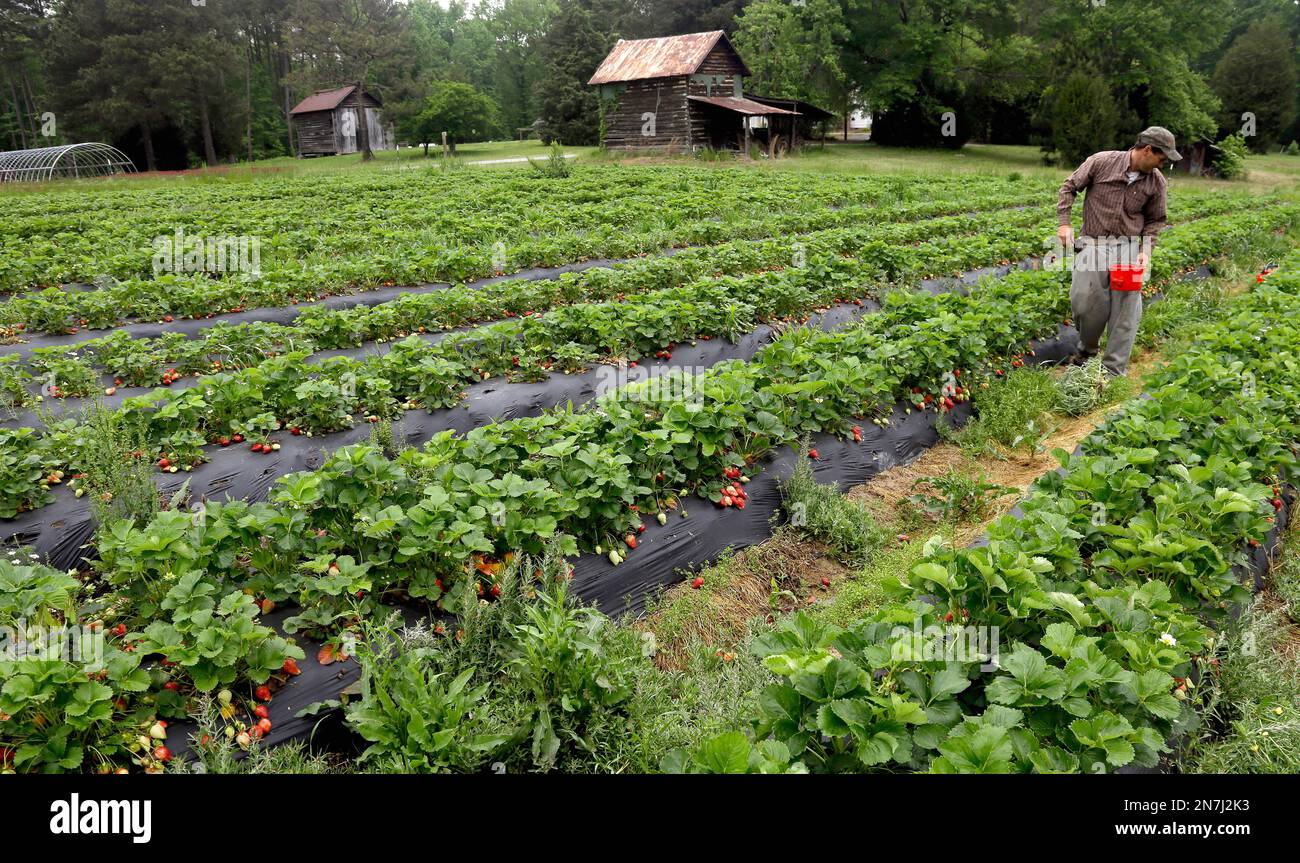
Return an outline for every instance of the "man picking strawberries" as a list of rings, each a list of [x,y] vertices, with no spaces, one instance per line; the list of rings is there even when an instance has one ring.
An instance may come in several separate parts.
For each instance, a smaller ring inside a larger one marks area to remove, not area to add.
[[[1075,249],[1070,297],[1075,321],[1081,336],[1081,351],[1075,360],[1086,361],[1097,353],[1103,332],[1109,333],[1102,366],[1110,376],[1124,376],[1142,313],[1142,291],[1111,290],[1111,267],[1117,264],[1132,265],[1146,271],[1157,234],[1166,226],[1166,181],[1159,169],[1167,162],[1180,161],[1173,134],[1163,127],[1150,127],[1139,134],[1133,148],[1094,153],[1061,185],[1058,198],[1058,237],[1063,247]],[[1085,189],[1082,232],[1076,244],[1071,225],[1071,211],[1076,195]]]

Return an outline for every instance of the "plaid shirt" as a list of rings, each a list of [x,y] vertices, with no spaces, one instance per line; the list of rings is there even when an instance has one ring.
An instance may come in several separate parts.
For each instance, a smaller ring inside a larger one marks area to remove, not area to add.
[[[1086,189],[1081,236],[1097,238],[1106,237],[1149,237],[1153,246],[1160,231],[1166,227],[1166,180],[1158,169],[1141,175],[1130,185],[1125,177],[1129,169],[1129,150],[1100,152],[1092,155],[1064,182],[1059,191],[1057,210],[1060,226],[1070,225],[1072,208],[1077,192]]]

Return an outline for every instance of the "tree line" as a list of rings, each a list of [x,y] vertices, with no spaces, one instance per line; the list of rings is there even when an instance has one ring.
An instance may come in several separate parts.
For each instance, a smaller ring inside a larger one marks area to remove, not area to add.
[[[600,97],[585,83],[617,40],[725,29],[754,73],[746,87],[770,95],[805,99],[846,117],[857,109],[871,113],[873,139],[883,144],[956,147],[966,142],[1035,143],[1066,161],[1101,147],[1122,145],[1146,124],[1164,124],[1185,140],[1215,140],[1240,131],[1251,148],[1265,151],[1300,137],[1296,98],[1300,40],[1299,0],[747,0],[394,0],[0,0],[0,148],[17,149],[75,140],[104,140],[120,146],[150,170],[293,154],[290,108],[311,92],[361,81],[380,100],[401,141],[426,144],[447,131],[459,141],[509,137],[532,125],[570,145],[598,143]]]

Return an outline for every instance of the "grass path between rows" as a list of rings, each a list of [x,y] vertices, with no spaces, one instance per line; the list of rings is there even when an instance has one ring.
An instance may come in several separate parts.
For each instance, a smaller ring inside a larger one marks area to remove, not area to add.
[[[1046,437],[1035,455],[1022,448],[999,458],[965,448],[953,441],[941,441],[909,464],[888,470],[842,494],[828,489],[827,498],[843,497],[835,506],[850,509],[842,530],[854,531],[857,523],[878,526],[883,537],[865,565],[855,565],[826,543],[785,525],[777,528],[770,540],[724,557],[699,573],[706,579],[702,589],[692,589],[688,580],[669,588],[645,617],[630,624],[639,631],[654,632],[657,643],[656,664],[665,671],[688,671],[702,655],[714,654],[727,663],[739,658],[754,631],[801,607],[838,625],[848,625],[885,603],[883,585],[890,577],[901,577],[922,558],[927,539],[938,534],[947,543],[965,546],[986,532],[988,525],[1014,508],[1038,478],[1060,466],[1051,453],[1057,448],[1071,451],[1125,401],[1140,394],[1144,376],[1179,349],[1177,336],[1145,348],[1135,347],[1126,379],[1102,405],[1076,418],[1050,411]],[[907,516],[906,498],[913,493],[915,482],[951,471],[1007,488],[973,517],[917,524],[915,515]],[[1204,281],[1209,293],[1225,297],[1246,290],[1260,264],[1255,254],[1247,261],[1232,261],[1222,275]],[[1023,371],[1058,379],[1066,369],[1059,367],[1045,372]]]

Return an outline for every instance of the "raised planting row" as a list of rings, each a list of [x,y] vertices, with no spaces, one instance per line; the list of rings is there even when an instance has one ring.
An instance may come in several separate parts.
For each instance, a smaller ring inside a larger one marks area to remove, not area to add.
[[[160,390],[122,402],[121,414],[137,444],[130,456],[149,459],[168,472],[188,470],[207,459],[204,447],[246,444],[258,453],[278,450],[277,431],[311,435],[352,427],[358,415],[374,422],[417,408],[432,410],[456,405],[468,385],[501,373],[516,381],[540,380],[555,367],[570,373],[597,359],[624,361],[652,353],[667,361],[674,341],[750,332],[761,318],[806,313],[852,294],[849,284],[873,284],[883,277],[874,264],[833,257],[820,264],[634,297],[617,304],[570,306],[542,316],[507,322],[437,341],[410,337],[385,354],[359,359],[336,357],[308,366],[302,353],[292,353],[234,373],[205,376],[195,386],[175,392]],[[0,431],[0,456],[14,465],[13,482],[0,492],[9,517],[51,501],[49,487],[88,469],[82,456],[87,430],[81,422],[64,418],[37,434],[21,428]],[[1042,227],[1009,231],[1003,246],[991,248],[989,236],[892,251],[895,262],[908,254],[922,261],[971,255],[1014,257],[1033,249]],[[1221,240],[1284,219],[1280,211],[1252,218],[1251,226],[1192,222],[1177,231],[1210,231]],[[976,244],[974,252],[964,251],[967,241]]]
[[[517,381],[535,380],[548,370],[540,364],[573,363],[597,350],[618,354],[620,345],[600,340],[616,334],[628,348],[648,339],[662,358],[673,338],[672,326],[708,338],[707,324],[726,332],[734,326],[733,313],[753,326],[749,306],[699,303],[699,296],[663,296],[648,303],[638,300],[613,314],[595,311],[604,321],[604,329],[591,326],[593,312],[583,307],[566,308],[562,315],[515,322],[439,345],[410,339],[388,354],[359,363],[342,356],[308,368],[297,355],[277,358],[256,368],[204,378],[203,385],[174,393],[161,392],[122,402],[132,442],[120,451],[174,473],[205,461],[216,447],[243,444],[268,455],[279,448],[278,431],[312,435],[353,424],[355,411],[376,421],[419,405],[431,411],[456,402],[466,386],[498,371]],[[94,468],[97,434],[81,420],[59,420],[39,434],[23,429],[0,430],[0,454],[9,466],[8,480],[1,490],[9,517],[52,502],[52,485],[81,486],[80,474]],[[755,276],[768,282],[742,291],[751,298],[801,296],[807,305],[828,302],[806,286],[816,267]],[[1159,253],[1178,256],[1178,233],[1208,231],[1223,242],[1249,235],[1283,216],[1269,216],[1233,217],[1235,222],[1200,222],[1179,226]],[[425,425],[411,442],[419,443],[442,428],[468,429],[475,425],[442,415],[434,426]],[[316,466],[318,460],[295,460],[267,474],[261,488],[282,470]],[[321,448],[326,452],[347,442],[339,440]],[[515,367],[515,357],[523,355],[530,360]],[[534,410],[559,402],[544,399]],[[512,416],[511,410],[485,417]]]
[[[161,390],[123,400],[119,412],[144,444],[133,457],[150,457],[163,470],[181,471],[207,460],[204,447],[244,443],[270,452],[279,445],[272,437],[279,431],[312,435],[352,427],[358,415],[372,422],[418,408],[431,410],[456,404],[467,386],[500,373],[516,381],[541,380],[553,370],[575,371],[598,359],[621,361],[653,353],[670,360],[670,344],[686,339],[732,336],[752,330],[761,317],[800,315],[876,285],[880,275],[874,265],[833,257],[820,264],[664,291],[606,304],[579,304],[434,340],[410,336],[387,352],[358,358],[335,357],[309,365],[302,351],[276,357],[244,370],[202,376],[192,387],[175,391]],[[39,432],[24,428],[0,429],[0,463],[13,464],[12,483],[0,488],[0,514],[9,517],[49,502],[48,487],[81,472],[86,427],[77,419],[60,419]],[[971,263],[1031,250],[1042,230],[1042,217],[1035,228],[1003,229],[1000,247],[987,236],[921,245],[904,251],[919,258],[946,257]],[[93,372],[69,358],[58,366],[64,381],[74,372],[93,377]],[[974,245],[974,251],[963,251],[965,241]],[[850,291],[855,280],[865,287]]]
[[[173,331],[154,338],[139,338],[125,330],[68,345],[33,348],[27,361],[10,360],[11,376],[64,377],[60,390],[74,396],[93,390],[82,375],[60,375],[50,365],[68,360],[99,367],[129,386],[157,385],[170,365],[182,376],[245,367],[287,350],[324,350],[357,347],[365,343],[400,338],[416,332],[446,330],[487,321],[516,317],[575,303],[619,299],[626,295],[679,286],[711,276],[735,275],[794,265],[812,255],[844,254],[877,244],[900,245],[953,235],[969,235],[1005,224],[1020,225],[1042,222],[1043,214],[1019,210],[972,216],[951,216],[863,227],[833,229],[787,239],[762,242],[746,241],[690,250],[695,254],[658,257],[546,279],[497,281],[478,287],[459,285],[407,293],[384,303],[335,310],[317,305],[303,309],[287,325],[260,321],[236,325],[221,322],[192,335]]]
[[[368,444],[340,449],[317,471],[287,475],[274,485],[267,503],[210,503],[200,512],[165,512],[140,529],[125,521],[105,526],[98,543],[101,575],[130,609],[157,607],[163,571],[182,576],[192,572],[278,602],[292,600],[302,606],[287,627],[327,636],[382,610],[383,603],[414,597],[433,602],[491,591],[492,576],[508,553],[537,553],[554,541],[566,553],[611,546],[635,561],[636,531],[645,516],[665,520],[692,492],[723,506],[723,489],[743,486],[756,458],[809,432],[833,430],[850,437],[854,423],[915,388],[937,392],[949,372],[960,371],[957,399],[1016,359],[1015,351],[1030,338],[1056,330],[1065,311],[1062,273],[1026,272],[983,284],[969,295],[893,294],[882,312],[834,335],[798,329],[764,349],[749,363],[726,363],[688,382],[674,375],[623,389],[580,411],[557,410],[476,429],[462,437],[441,434],[421,450],[408,450],[392,461]],[[743,508],[743,493],[730,503]]]
[[[1081,444],[1079,456],[1056,452],[1064,468],[1038,480],[1017,516],[1005,516],[990,527],[985,545],[955,550],[934,539],[906,577],[886,585],[895,603],[843,630],[798,615],[755,641],[752,648],[781,680],[765,689],[749,722],[763,758],[816,771],[1099,773],[1157,764],[1172,734],[1192,720],[1197,680],[1217,667],[1215,626],[1249,595],[1247,563],[1286,505],[1286,484],[1294,479],[1300,445],[1300,329],[1300,253],[1294,255],[1254,293],[1234,301],[1224,319],[1202,327],[1193,346],[1147,378],[1145,396],[1128,404]],[[721,754],[739,748],[740,757],[723,759],[743,773],[749,741],[732,733],[673,754],[665,762],[666,769],[707,772]]]
[[[173,393],[163,390],[124,400],[121,410],[133,418],[143,441],[158,447],[161,469],[200,464],[205,444],[266,444],[279,429],[316,434],[351,427],[358,416],[376,419],[398,416],[403,409],[451,407],[469,384],[502,374],[515,381],[539,381],[555,368],[573,373],[594,361],[635,361],[653,353],[664,358],[674,342],[720,335],[734,339],[762,321],[800,317],[839,300],[859,298],[901,269],[911,269],[920,261],[953,263],[964,269],[984,261],[1018,257],[1035,249],[1044,219],[1019,212],[1008,224],[977,237],[959,237],[911,247],[884,248],[868,243],[869,256],[854,260],[831,253],[841,239],[831,238],[832,248],[815,247],[813,264],[740,278],[711,279],[641,296],[622,296],[618,303],[569,305],[541,316],[523,317],[434,341],[410,336],[382,355],[335,357],[309,366],[304,351],[296,351],[235,372],[202,375],[195,386]],[[1200,252],[1206,234],[1222,243],[1291,221],[1293,209],[1279,208],[1252,216],[1218,217],[1179,226],[1161,248],[1156,272],[1172,273],[1199,262],[1181,251],[1185,243]],[[57,366],[41,369],[59,383],[58,395],[73,395],[97,383],[94,372],[71,357],[59,357]],[[63,460],[48,469],[77,471],[77,455],[57,426],[33,439]],[[165,372],[168,384],[179,378],[179,369]]]
[[[864,204],[891,206],[930,199],[950,191],[1013,193],[1028,188],[1050,194],[1048,182],[1013,182],[997,177],[865,176],[829,178],[772,174],[757,187],[750,172],[681,168],[581,167],[561,184],[514,172],[473,171],[452,175],[437,171],[270,178],[251,184],[232,182],[145,189],[86,189],[7,198],[1,290],[18,291],[104,276],[123,279],[153,275],[150,237],[171,235],[178,227],[195,236],[247,235],[264,237],[296,268],[310,260],[369,254],[364,263],[375,265],[393,251],[423,252],[487,246],[594,233],[606,235],[682,230],[702,231],[697,241],[715,233],[702,222],[728,223],[737,223],[781,211],[793,214],[791,202],[810,212]],[[545,260],[509,258],[518,266],[532,266]],[[375,274],[397,278],[401,270]],[[416,261],[389,261],[408,268]]]
[[[161,320],[168,316],[201,317],[258,306],[281,306],[300,300],[386,285],[469,280],[536,266],[553,266],[599,258],[626,258],[667,248],[796,233],[855,224],[896,207],[987,192],[993,200],[1046,201],[1046,191],[980,181],[969,186],[951,181],[925,183],[900,198],[893,183],[876,180],[858,195],[817,182],[812,189],[786,190],[787,204],[778,210],[755,208],[751,190],[734,178],[726,178],[717,194],[706,184],[695,192],[696,205],[684,206],[671,194],[626,200],[620,197],[622,173],[612,181],[601,171],[592,186],[603,191],[596,215],[589,221],[563,200],[543,212],[550,231],[539,229],[515,209],[517,202],[496,190],[498,171],[464,180],[461,196],[474,192],[474,213],[454,213],[454,231],[425,199],[425,189],[366,184],[344,208],[365,210],[351,225],[325,210],[305,210],[291,228],[259,218],[261,208],[279,206],[278,202],[230,202],[240,210],[206,217],[196,201],[186,208],[142,214],[130,210],[79,226],[79,234],[11,238],[16,267],[41,261],[43,241],[58,259],[74,254],[78,268],[60,278],[96,282],[95,290],[50,288],[25,294],[0,304],[0,325],[58,333],[112,327],[126,319]],[[206,250],[195,245],[190,260],[165,253],[171,249],[186,249],[185,234],[195,238],[257,238],[258,270],[252,273],[251,244],[238,270],[214,248],[211,264],[224,263],[228,271],[213,271]],[[411,198],[424,202],[423,223],[382,222],[376,216],[389,206],[408,207]],[[708,212],[681,223],[682,213],[695,214],[703,205]],[[632,224],[615,217],[612,211],[633,213]]]

